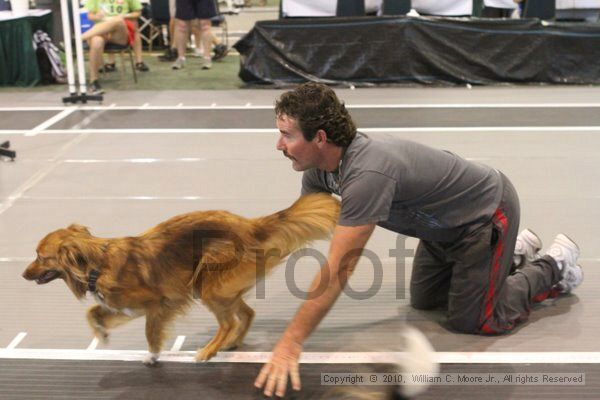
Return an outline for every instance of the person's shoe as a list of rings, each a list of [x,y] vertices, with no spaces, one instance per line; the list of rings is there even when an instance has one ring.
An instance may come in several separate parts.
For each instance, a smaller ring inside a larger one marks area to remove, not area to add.
[[[177,50],[170,47],[166,49],[164,54],[159,56],[158,57],[159,61],[167,62],[171,62],[176,60],[177,58]]]
[[[518,268],[541,257],[539,253],[542,247],[542,241],[531,229],[525,229],[517,236],[513,259],[514,265]]]
[[[547,251],[546,254],[552,257],[556,262],[563,276],[567,268],[574,268],[577,264],[577,259],[580,254],[579,246],[564,234],[558,234],[553,243]]]
[[[229,50],[226,45],[222,44],[218,44],[213,48],[214,54],[212,58],[212,61],[217,61],[224,58],[228,53]]]
[[[201,69],[204,70],[208,70],[212,68],[212,64],[211,59],[209,59],[203,58],[202,61]]]
[[[90,83],[91,94],[94,95],[100,95],[105,93],[98,81],[99,80],[95,80]]]
[[[172,69],[175,70],[179,70],[184,68],[185,62],[185,57],[179,57],[181,58],[177,58],[175,62],[172,65]]]
[[[149,71],[149,67],[143,62],[139,62],[135,64],[135,69],[142,72],[146,72]]]
[[[109,72],[114,72],[117,70],[116,65],[116,63],[105,63],[103,67],[100,68],[98,72],[100,73]]]
[[[192,56],[197,58],[201,58],[203,57],[203,53],[200,49],[195,47],[192,52],[191,54]]]
[[[582,267],[580,265],[576,265],[571,268],[566,268],[563,274],[563,278],[556,286],[561,293],[569,293],[578,286],[582,283],[584,276]]]

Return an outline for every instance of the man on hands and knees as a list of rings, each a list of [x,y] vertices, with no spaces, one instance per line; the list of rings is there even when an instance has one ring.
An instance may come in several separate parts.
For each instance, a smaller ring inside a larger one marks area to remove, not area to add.
[[[103,55],[105,44],[108,42],[123,45],[129,44],[133,46],[135,42],[135,25],[133,21],[140,17],[142,7],[139,0],[87,0],[86,7],[88,11],[88,18],[95,23],[91,28],[82,35],[82,40],[88,41],[89,49],[89,72],[90,84],[93,94],[100,94],[104,93],[98,81],[98,71],[103,63]]]
[[[256,387],[263,388],[266,395],[284,396],[289,378],[294,390],[300,390],[299,359],[304,342],[335,303],[356,265],[359,256],[376,226],[420,239],[414,260],[410,285],[411,305],[418,309],[447,308],[446,327],[456,332],[475,334],[499,334],[510,332],[518,322],[526,319],[532,304],[553,292],[569,292],[581,283],[583,276],[577,261],[579,249],[571,239],[560,233],[545,255],[538,255],[541,243],[535,234],[528,230],[517,236],[521,209],[516,191],[507,177],[491,167],[466,160],[455,154],[392,136],[378,135],[373,137],[357,132],[351,117],[332,89],[322,84],[308,83],[283,94],[276,103],[276,123],[279,130],[277,149],[292,161],[292,169],[303,172],[302,193],[327,192],[341,196],[341,214],[332,238],[327,261],[313,281],[309,292],[326,287],[320,296],[305,300],[275,346],[270,361],[264,365],[255,382]],[[344,257],[352,251],[355,257]]]

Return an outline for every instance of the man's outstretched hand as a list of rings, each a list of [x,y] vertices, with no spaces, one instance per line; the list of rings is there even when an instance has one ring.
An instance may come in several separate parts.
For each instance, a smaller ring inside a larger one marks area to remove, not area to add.
[[[302,345],[290,338],[283,336],[273,350],[270,361],[264,365],[257,377],[254,384],[256,388],[261,389],[264,387],[264,395],[271,397],[275,391],[275,396],[284,397],[286,390],[289,374],[293,390],[300,390],[301,386],[299,371],[299,360],[302,349]]]

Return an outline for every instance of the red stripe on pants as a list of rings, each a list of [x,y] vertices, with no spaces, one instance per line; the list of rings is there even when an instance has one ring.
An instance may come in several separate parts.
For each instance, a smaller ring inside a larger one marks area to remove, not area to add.
[[[497,209],[494,214],[493,221],[501,226],[501,231],[494,252],[492,263],[492,268],[490,276],[489,289],[486,295],[483,320],[485,321],[481,329],[483,333],[490,334],[501,333],[498,329],[493,328],[489,323],[492,319],[495,290],[495,285],[501,265],[500,266],[500,261],[504,248],[504,236],[508,226],[508,221],[503,212],[499,209]]]

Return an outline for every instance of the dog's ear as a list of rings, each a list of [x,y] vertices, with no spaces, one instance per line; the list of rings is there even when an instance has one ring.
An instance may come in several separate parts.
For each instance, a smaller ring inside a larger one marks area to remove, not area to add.
[[[94,245],[83,240],[66,239],[60,246],[57,255],[58,262],[63,268],[66,277],[65,279],[67,284],[77,298],[84,298],[87,288],[88,270],[99,265],[99,256]]]
[[[88,228],[82,225],[81,225],[74,223],[75,224],[71,224],[67,229],[74,232],[88,235],[92,235],[91,234]]]
[[[87,265],[87,260],[84,255],[84,251],[81,247],[80,244],[73,240],[65,240],[60,246],[58,250],[57,257],[59,263],[64,266],[68,268],[76,270],[85,273]]]

